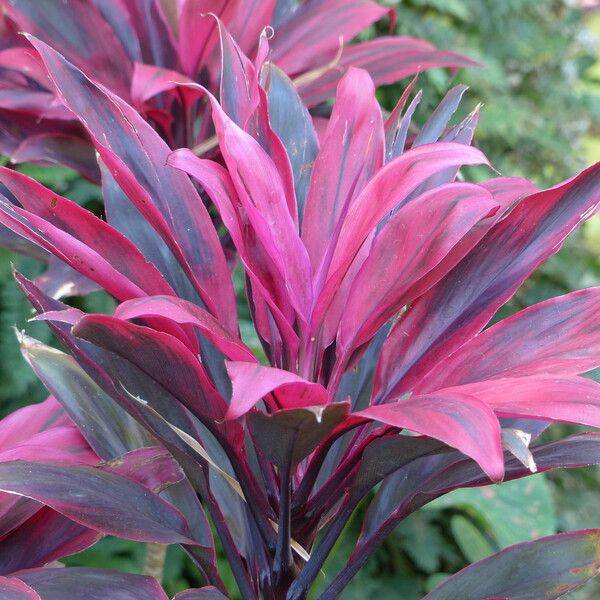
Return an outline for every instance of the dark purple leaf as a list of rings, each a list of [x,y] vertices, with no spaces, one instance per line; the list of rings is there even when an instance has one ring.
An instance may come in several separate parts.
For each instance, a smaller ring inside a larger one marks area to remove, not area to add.
[[[104,569],[97,569],[73,567],[74,568],[53,568],[37,569],[20,573],[17,577],[36,591],[43,600],[120,600],[169,600],[156,580],[150,577],[130,574]]]
[[[424,598],[424,600],[453,600],[457,598],[469,598],[469,600],[488,600],[492,598],[506,597],[512,600],[537,600],[543,597],[552,600],[562,597],[577,589],[600,572],[600,563],[598,556],[600,545],[600,530],[583,530],[543,538],[509,547],[466,568],[449,578]]]
[[[0,489],[6,492],[26,496],[47,505],[76,522],[103,533],[141,541],[148,541],[160,543],[183,543],[194,544],[194,536],[182,514],[137,482],[97,468],[85,467],[69,467],[21,461],[6,463],[0,463]]]

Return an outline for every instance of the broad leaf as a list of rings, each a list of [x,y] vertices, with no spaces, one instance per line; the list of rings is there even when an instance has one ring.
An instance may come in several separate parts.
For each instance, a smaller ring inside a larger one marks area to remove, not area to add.
[[[259,401],[270,393],[275,392],[275,401],[270,403],[273,407],[290,408],[318,407],[328,402],[327,390],[320,384],[309,382],[299,376],[287,371],[268,367],[264,367],[255,363],[239,362],[228,362],[227,369],[232,382],[232,396],[226,419],[234,419],[246,413]]]
[[[270,414],[259,412],[253,412],[248,415],[248,425],[256,443],[275,465],[281,468],[290,463],[294,466],[309,455],[336,427],[346,419],[349,407],[347,403],[335,403],[327,406],[318,406],[305,408],[280,410]]]

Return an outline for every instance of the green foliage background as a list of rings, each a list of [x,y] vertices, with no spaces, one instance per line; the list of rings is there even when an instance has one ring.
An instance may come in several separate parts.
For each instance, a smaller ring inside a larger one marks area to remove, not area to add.
[[[440,48],[462,52],[481,62],[486,68],[460,71],[455,77],[439,69],[421,75],[418,86],[424,89],[424,100],[415,118],[424,120],[452,84],[467,83],[470,87],[456,120],[483,102],[476,141],[502,174],[526,176],[544,187],[571,176],[600,157],[600,65],[597,60],[600,36],[600,15],[582,15],[568,0],[407,0],[387,3],[398,9],[397,34],[426,38]],[[482,490],[461,490],[442,498],[403,522],[345,593],[346,600],[369,598],[416,600],[461,567],[511,544],[565,530],[600,526],[600,478],[596,468],[534,477]],[[45,394],[18,352],[13,327],[26,328],[32,335],[49,343],[49,336],[43,325],[26,323],[32,313],[12,282],[11,263],[30,276],[42,270],[35,260],[0,252],[0,416],[21,405],[39,401]],[[594,219],[530,280],[502,312],[502,316],[546,298],[580,288],[600,284],[600,219]],[[144,545],[108,538],[90,550],[66,560],[67,564],[117,568],[137,573],[143,569]],[[26,166],[28,172],[57,191],[98,212],[101,208],[98,190],[64,169]],[[165,573],[165,584],[170,594],[198,583],[187,559],[176,548],[169,549]],[[321,587],[336,574],[360,529],[360,508],[325,568]],[[390,111],[406,82],[379,90],[380,101]],[[104,296],[97,294],[83,300],[83,308],[103,313],[111,307]],[[600,587],[594,583],[569,598],[588,600],[600,597]],[[475,169],[466,175],[476,179],[482,175]],[[373,29],[368,35],[387,33],[383,28]],[[225,580],[232,583],[224,564]]]

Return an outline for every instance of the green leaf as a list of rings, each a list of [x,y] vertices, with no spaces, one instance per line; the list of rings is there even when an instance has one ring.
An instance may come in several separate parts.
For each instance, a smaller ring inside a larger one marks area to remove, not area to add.
[[[469,562],[475,562],[493,554],[495,549],[493,548],[477,526],[469,519],[461,515],[456,515],[451,518],[450,524],[451,530],[459,547]]]
[[[535,476],[483,488],[457,490],[431,503],[428,507],[433,509],[450,508],[459,508],[473,511],[490,529],[499,547],[503,547],[554,533],[556,532],[556,517],[550,489],[544,475]]]

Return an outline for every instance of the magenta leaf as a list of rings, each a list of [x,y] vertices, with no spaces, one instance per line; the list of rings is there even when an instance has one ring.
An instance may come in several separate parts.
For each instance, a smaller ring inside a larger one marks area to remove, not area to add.
[[[600,571],[598,552],[600,545],[600,530],[584,530],[556,535],[513,546],[471,565],[449,578],[424,598],[424,600],[452,600],[456,598],[468,598],[472,600],[488,600],[492,598],[506,597],[512,600],[530,600],[543,597],[551,600],[562,597],[577,589]]]
[[[322,66],[334,57],[340,45],[340,36],[346,43],[364,28],[386,15],[386,9],[369,0],[358,0],[349,4],[343,0],[309,0],[298,7],[289,19],[278,28],[272,43],[274,62],[288,74],[293,75],[311,68]],[[301,45],[302,52],[297,51]]]
[[[134,71],[131,83],[131,88],[132,104],[142,108],[146,102],[158,94],[178,88],[180,84],[186,84],[193,83],[193,81],[180,73],[176,71],[150,65],[136,63],[134,67]],[[180,91],[185,95],[185,87]]]
[[[146,259],[156,267],[179,296],[202,305],[201,298],[172,252],[158,233],[144,217],[119,186],[104,163],[100,159],[102,193],[107,222],[131,241],[140,251]]]
[[[23,208],[4,200],[0,205],[0,219],[6,223],[18,223],[28,238],[64,260],[71,266],[121,299],[152,293],[172,293],[171,289],[154,266],[146,261],[143,256],[132,243],[103,221],[71,201],[56,194],[33,180],[10,169],[2,168],[0,172],[0,181]]]
[[[131,200],[163,238],[197,287],[204,301],[211,311],[232,327],[235,320],[235,304],[225,259],[216,233],[205,208],[188,178],[165,165],[170,149],[146,122],[132,108],[119,98],[97,86],[60,55],[45,44],[32,38],[32,42],[40,53],[63,102],[76,113],[90,134],[102,159],[110,167],[115,178]]]
[[[213,587],[206,587],[202,588],[185,590],[177,594],[172,600],[227,600],[227,597],[222,594],[219,590]]]
[[[130,319],[155,316],[165,318],[180,324],[186,324],[193,325],[215,345],[228,359],[235,360],[250,361],[255,360],[252,353],[237,336],[233,335],[223,328],[219,321],[206,311],[194,304],[173,296],[152,296],[122,303],[116,309],[115,316],[121,319]]]
[[[299,91],[305,103],[309,106],[314,106],[331,97],[342,73],[350,66],[367,70],[377,86],[389,84],[427,69],[445,67],[453,69],[461,67],[476,67],[482,65],[460,54],[438,50],[426,42],[415,38],[385,37],[358,43],[344,48],[335,68],[328,69],[321,77],[305,83],[299,82]],[[335,51],[330,56],[334,59]]]
[[[468,249],[453,254],[450,260],[446,260],[443,268],[431,273],[450,254],[476,224],[496,211],[497,206],[487,190],[471,184],[449,184],[424,194],[404,206],[389,220],[375,239],[371,249],[354,280],[351,292],[341,320],[338,338],[342,351],[349,352],[370,339],[386,321],[442,278],[464,255]]]
[[[256,311],[255,321],[258,332],[273,348],[277,346],[277,340],[273,340],[272,329],[268,318],[261,319],[259,308],[267,304],[277,325],[279,336],[293,355],[299,344],[298,336],[292,328],[293,312],[279,267],[267,250],[248,227],[243,226],[242,211],[235,204],[236,193],[228,173],[219,165],[211,161],[200,159],[188,150],[183,149],[170,154],[169,164],[190,174],[202,185],[220,211],[220,215],[230,234],[250,279]]]
[[[531,272],[558,250],[564,240],[583,219],[592,215],[597,210],[600,200],[597,184],[600,180],[600,165],[596,165],[558,186],[526,197],[508,215],[494,226],[469,255],[438,284],[417,301],[395,327],[383,348],[376,384],[377,393],[383,397],[405,393],[429,372],[438,361],[450,354],[480,331],[500,306],[507,301]]]
[[[333,254],[326,284],[322,292],[313,316],[314,321],[318,320],[330,302],[341,281],[364,242],[383,218],[391,211],[403,205],[410,194],[431,176],[442,170],[452,166],[487,163],[487,160],[480,151],[471,147],[452,143],[437,143],[412,149],[385,165],[369,182],[351,206],[340,232]]]
[[[279,277],[283,276],[289,295],[289,299],[300,317],[306,321],[312,301],[311,269],[307,252],[300,238],[295,220],[296,203],[294,198],[291,203],[286,197],[285,174],[279,173],[272,159],[253,137],[242,130],[228,117],[215,100],[211,97],[215,127],[225,162],[233,181],[240,203],[257,238],[280,271]]]
[[[600,288],[590,288],[547,300],[524,310],[496,324],[473,338],[445,360],[439,363],[416,388],[418,392],[471,383],[489,379],[549,374],[556,375],[579,375],[600,366],[600,330],[596,327],[594,318],[600,309]]]
[[[437,439],[459,450],[474,459],[494,481],[502,480],[504,472],[504,459],[500,436],[500,425],[493,411],[484,402],[473,395],[457,390],[447,390],[422,396],[414,396],[409,399],[387,404],[374,405],[353,415],[379,421]]]
[[[79,68],[86,72],[93,73],[98,80],[121,96],[127,97],[129,91],[128,80],[131,75],[132,65],[122,46],[92,0],[81,0],[73,5],[62,3],[57,5],[51,0],[13,0],[5,5],[9,16],[17,22],[20,30],[33,34],[49,44]]]
[[[105,600],[109,599],[114,600],[169,600],[156,580],[150,577],[125,573],[103,569],[97,569],[78,567],[70,568],[52,568],[36,569],[17,574],[18,578],[36,591],[43,600]]]
[[[11,160],[15,163],[32,163],[46,165],[63,165],[75,170],[88,180],[95,182],[99,181],[100,175],[93,147],[88,141],[74,135],[54,133],[43,133],[26,138],[11,154]]]
[[[322,385],[310,382],[291,372],[269,367],[265,367],[255,363],[241,362],[228,362],[226,366],[232,383],[232,396],[226,419],[235,419],[245,414],[258,402],[268,394],[275,392],[274,407],[291,408],[320,407],[328,402],[329,398],[327,391]]]
[[[306,202],[305,214],[302,227],[302,238],[307,248],[315,272],[326,257],[327,247],[334,248],[340,228],[355,198],[383,165],[384,157],[384,136],[381,109],[374,97],[374,86],[367,72],[350,68],[338,86],[335,104],[320,151],[315,161],[311,183]]]
[[[499,415],[507,417],[521,417],[575,423],[600,428],[600,384],[591,380],[573,376],[540,375],[524,377],[510,377],[494,379],[448,388],[439,393],[454,392],[472,395],[486,403]]]
[[[4,600],[41,600],[40,596],[35,591],[20,580],[15,578],[0,577],[0,594]]]
[[[8,574],[25,569],[43,567],[51,562],[82,551],[95,544],[104,534],[79,524],[48,507],[41,506],[37,503],[24,498],[18,498],[35,506],[35,513],[7,534],[2,537],[2,544],[11,550],[0,554],[0,573]]]

